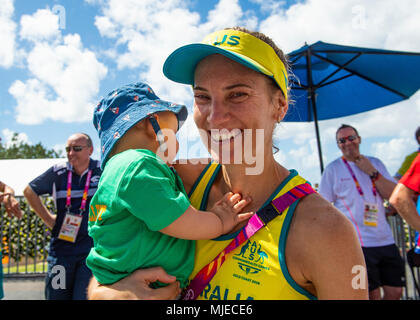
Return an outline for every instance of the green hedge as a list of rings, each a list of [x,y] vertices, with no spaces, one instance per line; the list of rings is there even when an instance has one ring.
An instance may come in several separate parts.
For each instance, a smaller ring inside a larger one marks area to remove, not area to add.
[[[20,261],[24,258],[33,258],[45,260],[47,256],[51,233],[50,229],[46,227],[42,221],[29,206],[24,198],[20,198],[20,206],[25,215],[20,219],[14,218],[9,218],[3,206],[1,207],[0,214],[1,249],[3,258],[7,256],[12,260],[16,261]],[[52,198],[44,198],[43,201],[46,206],[51,212],[55,212],[55,207]]]

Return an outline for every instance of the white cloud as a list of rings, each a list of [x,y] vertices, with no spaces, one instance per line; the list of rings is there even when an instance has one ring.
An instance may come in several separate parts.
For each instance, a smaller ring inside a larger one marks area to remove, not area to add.
[[[42,122],[42,120],[48,117],[51,112],[49,102],[47,98],[47,89],[38,79],[30,79],[25,82],[17,80],[13,83],[9,89],[9,93],[16,99],[18,103],[16,109],[17,122],[27,124],[36,124]]]
[[[16,24],[12,19],[14,12],[13,0],[0,0],[0,32],[1,36],[0,55],[0,67],[9,68],[13,65],[15,58],[16,51],[15,34],[16,28]]]
[[[216,6],[213,10],[209,11],[207,20],[208,19],[207,23],[203,29],[209,29],[208,32],[210,32],[213,30],[221,29],[225,28],[229,26],[236,26],[235,22],[242,21],[243,17],[243,13],[242,9],[237,0],[231,1],[233,0],[220,0]]]
[[[179,145],[179,150],[177,158],[181,159],[194,158],[208,158],[209,156],[208,152],[206,149],[199,136],[199,132],[193,120],[192,114],[190,114],[185,122],[177,134]]]
[[[377,157],[387,164],[388,170],[392,170],[390,173],[392,176],[401,164],[405,156],[413,152],[418,146],[415,142],[413,138],[403,137],[405,138],[394,138],[387,142],[380,142],[372,144],[372,151],[373,156]]]
[[[286,53],[299,48],[306,42],[310,44],[320,40],[326,42],[366,47],[381,48],[393,50],[420,51],[420,17],[420,2],[415,0],[409,0],[397,5],[394,0],[379,0],[362,2],[358,0],[335,1],[321,0],[309,0],[303,2],[299,2],[286,9],[280,6],[276,8],[270,16],[259,24],[260,31],[271,37],[279,46]],[[413,134],[419,123],[420,105],[420,93],[406,101],[386,107],[353,116],[319,122],[322,146],[324,165],[338,156],[339,152],[335,142],[335,131],[343,123],[353,125],[357,128],[364,139],[360,149],[365,153],[378,156],[387,166],[389,170],[396,166],[413,144],[407,145],[407,141],[414,141]],[[308,156],[312,149],[317,156],[317,148],[310,149],[308,145],[315,135],[314,123],[284,123],[276,130],[275,138],[282,141],[291,140],[298,146],[303,146],[292,151],[294,156]],[[375,143],[378,138],[391,138],[389,143]],[[306,164],[302,163],[305,174],[311,172]],[[386,155],[385,149],[394,155]],[[318,163],[317,159],[308,163]],[[257,3],[262,1],[252,0]],[[399,146],[403,143],[405,147]]]
[[[306,42],[310,44],[319,40],[340,44],[400,50],[420,51],[420,2],[415,0],[408,0],[396,6],[394,0],[374,0],[367,2],[356,0],[335,1],[321,0],[298,1],[287,9],[284,1],[272,1],[252,0],[268,17],[260,22],[254,13],[243,10],[242,1],[235,0],[231,1],[219,0],[208,15],[200,20],[200,15],[188,8],[188,3],[178,0],[145,0],[141,1],[127,0],[111,0],[103,4],[102,13],[95,18],[95,24],[102,36],[114,40],[114,46],[111,50],[116,56],[116,64],[119,69],[131,69],[138,73],[138,78],[150,83],[161,98],[191,105],[191,91],[189,87],[173,83],[165,78],[162,73],[162,67],[165,59],[172,51],[182,45],[193,42],[199,42],[208,33],[223,27],[240,25],[266,33],[286,52],[297,49]],[[413,97],[408,101],[389,107],[354,116],[320,122],[320,130],[325,162],[336,156],[339,152],[335,143],[335,131],[341,123],[354,124],[365,138],[389,137],[393,139],[404,139],[412,135],[412,128],[418,125],[418,117],[406,115],[420,114],[420,99]],[[290,147],[290,151],[282,149],[277,158],[284,161],[290,167],[302,168],[304,174],[315,171],[318,180],[318,154],[313,123],[282,123],[275,133],[275,140]],[[184,132],[194,138],[194,132],[188,130],[195,125],[190,121]],[[297,165],[286,161],[301,157]]]
[[[38,124],[48,119],[65,122],[81,122],[91,120],[92,112],[99,89],[100,82],[107,74],[107,67],[97,60],[95,53],[83,47],[79,34],[70,34],[63,37],[59,29],[57,16],[47,9],[43,9],[30,16],[24,16],[21,20],[21,37],[31,41],[32,46],[26,53],[26,64],[31,76],[26,81],[16,80],[9,88],[9,93],[17,100],[16,113],[17,122],[24,124]]]
[[[283,150],[278,150],[274,155],[275,160],[281,164],[285,164],[287,160],[287,156],[284,152]]]
[[[166,57],[174,50],[184,44],[201,41],[208,33],[227,26],[244,25],[256,26],[256,18],[248,12],[243,12],[238,0],[221,0],[208,14],[205,21],[201,21],[199,13],[188,9],[188,2],[181,0],[145,0],[141,1],[125,0],[111,0],[102,8],[102,15],[95,17],[95,24],[102,36],[108,38],[115,39],[115,47],[119,49],[120,54],[116,62],[119,70],[126,69],[134,69],[138,71],[138,79],[142,79],[150,84],[153,88],[162,98],[186,104],[191,106],[191,92],[188,86],[175,84],[164,77],[162,69]]]
[[[61,152],[61,155],[64,156],[66,155],[65,146],[66,148],[66,143],[61,143],[63,144],[55,144],[52,149],[56,152],[59,153]]]
[[[11,146],[15,143],[19,144],[20,143],[24,143],[31,144],[28,137],[26,133],[18,133],[17,138],[18,139],[14,142],[12,142],[12,139],[15,133],[15,132],[7,128],[2,130],[2,133],[4,137],[4,139],[2,142],[2,144],[6,146],[6,148],[10,147]]]
[[[304,169],[313,169],[319,167],[319,158],[317,150],[316,139],[312,138],[308,141],[310,145],[305,145],[296,149],[291,149],[288,153],[291,159],[298,163],[297,167]]]
[[[286,1],[272,0],[251,0],[249,1],[257,4],[260,5],[262,11],[271,15],[277,12],[278,12],[287,4]]]
[[[363,132],[365,137],[381,137],[386,136],[390,137],[403,136],[412,136],[415,131],[411,132],[412,128],[416,128],[419,124],[420,116],[420,92],[410,99],[396,104],[381,108],[361,114],[356,115],[348,118],[361,132]]]
[[[298,145],[305,144],[308,140],[314,136],[313,123],[308,123],[304,122],[300,123],[291,123],[281,122],[276,128],[274,132],[274,140],[293,140],[294,143]]]
[[[99,30],[101,35],[105,37],[113,38],[117,36],[117,32],[115,24],[112,23],[109,17],[105,16],[97,16],[95,19],[95,24],[98,29]]]
[[[20,22],[20,37],[27,40],[34,41],[47,40],[58,37],[60,33],[59,30],[59,17],[49,10],[47,9],[38,9],[35,14],[31,15],[22,15]]]
[[[275,42],[286,52],[297,49],[306,42],[310,44],[319,40],[348,45],[354,45],[399,50],[420,50],[420,34],[418,33],[420,17],[420,2],[415,0],[408,0],[396,5],[395,0],[380,0],[359,2],[360,0],[335,1],[321,0],[309,0],[305,2],[299,2],[270,16],[260,24],[261,31],[272,37]]]
[[[320,40],[351,45],[362,45],[405,50],[408,43],[415,43],[415,46],[420,46],[420,34],[416,32],[420,13],[418,1],[412,0],[398,10],[388,10],[394,7],[395,2],[391,0],[372,1],[361,4],[359,0],[336,1],[332,3],[327,0],[310,0],[296,3],[287,9],[284,1],[270,1],[252,0],[265,12],[271,14],[263,21],[258,21],[256,15],[242,9],[240,0],[220,0],[204,19],[200,20],[199,14],[188,8],[188,3],[180,0],[144,0],[140,2],[132,0],[110,0],[102,7],[102,14],[95,17],[95,25],[104,37],[115,39],[115,45],[121,52],[116,62],[120,70],[125,68],[138,70],[139,74],[138,78],[149,82],[158,93],[170,100],[187,103],[186,98],[190,96],[185,86],[171,83],[162,74],[163,62],[170,52],[183,44],[200,41],[208,33],[217,29],[237,25],[243,25],[258,29],[271,37],[287,52],[300,47],[305,41],[309,43]],[[397,44],[398,34],[404,34],[407,41]]]
[[[139,74],[136,78],[148,82],[159,95],[163,99],[171,100],[190,105],[191,95],[188,87],[172,83],[165,78],[162,72],[162,67],[165,59],[173,49],[184,43],[200,40],[202,35],[198,33],[196,27],[199,23],[199,14],[188,10],[184,2],[180,0],[167,0],[163,1],[145,0],[140,2],[129,0],[110,0],[103,10],[103,15],[95,17],[95,24],[102,36],[115,39],[115,47],[120,53],[116,60],[118,69],[134,69]],[[177,23],[172,23],[175,16]]]
[[[100,5],[104,4],[104,1],[106,0],[85,0],[85,2],[91,5],[95,5],[96,4]]]

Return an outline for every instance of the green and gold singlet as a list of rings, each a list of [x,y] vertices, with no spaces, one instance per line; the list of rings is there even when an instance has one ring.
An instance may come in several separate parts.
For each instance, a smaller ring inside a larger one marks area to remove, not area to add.
[[[199,300],[303,300],[317,299],[297,284],[291,277],[288,271],[285,260],[285,247],[290,223],[295,209],[299,201],[298,199],[280,215],[270,222],[247,241],[230,253],[227,259],[199,297]],[[196,248],[195,265],[190,279],[221,252],[238,233],[227,235],[211,240],[198,240]],[[203,171],[190,192],[189,196],[192,205],[199,210],[206,210],[208,197],[212,185],[221,168],[219,164],[211,163]],[[295,170],[291,170],[289,176],[282,182],[271,196],[267,199],[266,204],[298,185],[307,182]]]

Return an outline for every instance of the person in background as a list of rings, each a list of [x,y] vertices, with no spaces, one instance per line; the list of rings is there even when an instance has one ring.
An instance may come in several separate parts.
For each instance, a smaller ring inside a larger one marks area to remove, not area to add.
[[[0,204],[3,204],[7,213],[9,217],[16,216],[19,220],[23,214],[20,207],[19,201],[15,198],[15,194],[13,189],[2,181],[0,181]],[[3,285],[3,279],[2,262],[1,264],[2,258],[2,254],[0,250],[0,299],[4,298]],[[0,241],[2,241],[1,237]]]
[[[48,257],[48,269],[45,288],[45,295],[47,300],[81,300],[86,299],[86,289],[92,272],[86,265],[85,260],[93,244],[92,240],[88,234],[88,217],[90,201],[96,190],[101,175],[100,162],[91,158],[93,147],[92,142],[89,136],[83,133],[77,133],[70,136],[67,141],[66,150],[68,161],[53,166],[44,173],[30,182],[24,190],[24,195],[35,212],[44,222],[47,227],[52,229],[52,233]],[[47,194],[54,197],[56,209],[55,214],[49,211],[42,202],[40,196]]]
[[[401,166],[395,174],[394,177],[398,181],[405,173],[410,167],[414,160],[416,158],[420,151],[420,125],[415,132],[415,139],[419,146],[418,150],[417,150],[406,156]]]
[[[419,153],[420,149],[420,128],[419,126],[415,132],[415,139],[419,146],[418,150],[417,150],[406,156],[401,166],[394,175],[394,179],[398,181],[405,173],[410,167],[412,163],[416,157]],[[387,216],[394,216],[398,214],[397,210],[392,206],[389,202],[386,208],[386,212]],[[417,195],[414,195],[413,201],[417,202]]]
[[[354,226],[357,232],[364,255],[367,267],[369,286],[369,299],[381,299],[380,286],[384,291],[384,299],[399,299],[402,294],[402,288],[405,283],[405,273],[404,264],[394,240],[393,235],[385,215],[384,200],[389,198],[396,184],[384,165],[379,159],[360,154],[360,145],[362,140],[355,128],[344,124],[336,131],[336,138],[338,147],[343,155],[330,163],[325,169],[322,176],[319,191],[321,195],[347,216]]]
[[[23,214],[20,208],[20,206],[19,202],[15,197],[15,193],[13,189],[2,181],[0,181],[0,203],[2,203],[3,204],[8,215],[10,217],[14,216],[20,219],[21,218]]]
[[[410,226],[416,230],[415,243],[415,247],[414,251],[416,254],[420,254],[420,241],[419,237],[420,227],[420,201],[417,199],[417,209],[416,206],[416,199],[420,193],[420,154],[418,154],[410,167],[399,181],[390,198],[390,202],[400,215]]]

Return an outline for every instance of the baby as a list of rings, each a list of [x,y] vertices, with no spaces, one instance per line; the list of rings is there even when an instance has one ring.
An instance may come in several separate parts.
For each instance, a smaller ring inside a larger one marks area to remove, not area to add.
[[[214,238],[228,232],[239,223],[250,218],[253,212],[240,213],[251,199],[242,199],[239,194],[228,193],[208,211],[200,211],[191,206],[183,185],[178,175],[168,164],[175,156],[178,150],[178,144],[175,135],[188,113],[185,106],[160,100],[149,86],[143,82],[121,87],[107,95],[95,109],[93,122],[101,140],[101,167],[103,171],[97,191],[91,201],[89,216],[89,234],[93,239],[94,245],[87,259],[88,266],[99,283],[104,284],[111,284],[125,277],[137,269],[155,266],[162,266],[168,274],[176,276],[182,288],[186,286],[194,264],[195,244],[193,240]],[[166,156],[159,157],[155,152]],[[154,283],[157,287],[164,284]]]

